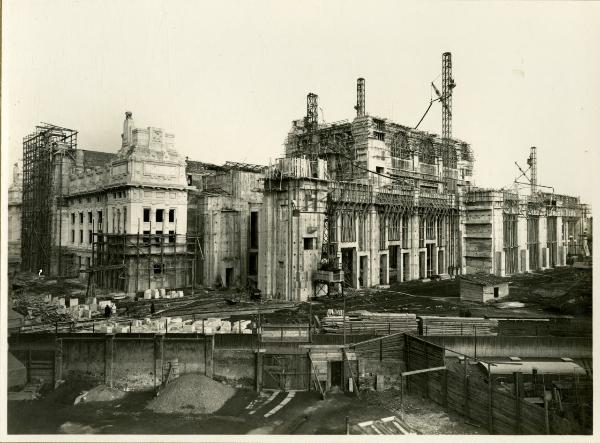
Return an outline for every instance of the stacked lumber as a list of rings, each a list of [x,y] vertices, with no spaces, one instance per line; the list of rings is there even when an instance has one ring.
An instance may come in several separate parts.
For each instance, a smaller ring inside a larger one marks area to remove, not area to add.
[[[418,316],[421,335],[466,335],[493,336],[497,335],[498,319],[488,319],[476,317],[449,317],[427,316]]]
[[[345,333],[359,333],[364,332],[384,335],[402,332],[417,332],[418,326],[416,315],[407,313],[372,313],[368,311],[355,311],[350,312],[346,315],[344,324],[344,317],[340,315],[333,315],[324,317],[321,321],[322,329],[324,333],[343,333],[345,328]]]

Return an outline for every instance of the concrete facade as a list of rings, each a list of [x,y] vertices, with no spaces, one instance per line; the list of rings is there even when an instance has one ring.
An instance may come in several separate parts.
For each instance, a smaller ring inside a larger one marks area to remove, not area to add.
[[[474,163],[472,149],[467,143],[408,128],[384,118],[361,114],[353,120],[326,124],[307,119],[293,121],[285,143],[285,157],[269,167],[228,162],[221,166],[183,159],[174,147],[174,136],[160,128],[136,128],[131,113],[126,113],[119,152],[110,154],[71,148],[66,155],[53,147],[51,213],[52,248],[49,254],[49,275],[86,277],[91,272],[96,273],[95,286],[131,293],[151,288],[173,289],[201,285],[213,287],[256,287],[268,298],[302,301],[320,291],[315,279],[323,271],[342,270],[347,287],[364,288],[412,280],[480,272],[501,276],[567,264],[567,255],[581,254],[592,210],[574,197],[539,192],[524,196],[505,190],[487,190],[474,187],[471,181]],[[11,239],[18,230],[18,203],[9,208]]]
[[[141,251],[144,256],[162,254],[162,262],[166,261],[163,254],[178,255],[186,252],[187,210],[187,193],[190,188],[187,184],[185,159],[178,154],[174,147],[174,136],[159,128],[135,128],[131,113],[127,113],[124,123],[121,149],[108,163],[92,168],[74,166],[69,175],[65,194],[66,206],[63,211],[62,234],[63,255],[71,274],[75,273],[85,278],[85,271],[94,266],[100,266],[99,259],[93,256],[93,245],[101,241],[108,242],[107,238],[112,235],[122,235],[131,246],[130,255],[125,261],[127,274],[140,273],[138,267],[139,243],[147,244],[163,237],[165,245]],[[121,290],[133,292],[149,288],[177,287],[182,286],[183,280],[167,278],[163,269],[155,269],[156,259],[147,259],[143,264],[144,277],[136,279],[136,284],[130,279]]]
[[[15,273],[20,269],[21,261],[21,227],[22,205],[22,173],[17,162],[13,167],[13,179],[8,190],[8,270],[9,274]]]

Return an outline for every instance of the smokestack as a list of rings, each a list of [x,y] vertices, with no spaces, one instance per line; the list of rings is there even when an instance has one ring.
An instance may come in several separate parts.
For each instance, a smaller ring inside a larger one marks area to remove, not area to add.
[[[535,194],[537,191],[537,158],[536,147],[531,147],[530,156],[528,162],[531,169],[531,195]]]
[[[363,117],[365,114],[365,78],[357,78],[357,103],[355,107],[357,113],[357,117]]]

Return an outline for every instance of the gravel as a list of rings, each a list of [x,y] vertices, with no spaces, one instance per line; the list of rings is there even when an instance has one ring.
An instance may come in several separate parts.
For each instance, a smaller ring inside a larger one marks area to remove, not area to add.
[[[172,382],[159,392],[159,396],[150,401],[146,408],[159,413],[211,414],[218,410],[235,394],[236,390],[231,387],[215,381],[205,376],[197,374],[185,374]]]

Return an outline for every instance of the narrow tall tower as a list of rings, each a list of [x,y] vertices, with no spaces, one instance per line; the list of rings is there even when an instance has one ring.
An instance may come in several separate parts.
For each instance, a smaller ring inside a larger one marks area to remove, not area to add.
[[[318,134],[318,95],[310,92],[307,96],[307,113],[305,119],[305,129],[308,136],[307,140],[308,142],[308,151],[310,159],[314,161],[318,158],[318,140],[317,142]]]
[[[317,129],[318,125],[318,95],[310,92],[307,96],[307,111],[305,125],[308,130],[312,130]]]
[[[357,103],[355,107],[357,113],[357,117],[363,117],[365,114],[365,78],[357,78]]]
[[[530,167],[531,171],[530,175],[531,179],[530,181],[531,185],[531,193],[533,196],[537,191],[537,158],[536,147],[531,147],[530,156],[528,160],[528,163]]]
[[[449,140],[452,136],[452,92],[455,86],[452,76],[452,60],[450,51],[443,53],[442,68],[442,137]]]

